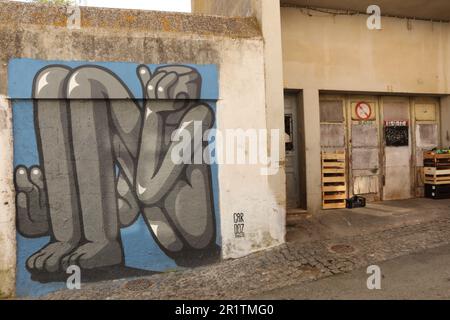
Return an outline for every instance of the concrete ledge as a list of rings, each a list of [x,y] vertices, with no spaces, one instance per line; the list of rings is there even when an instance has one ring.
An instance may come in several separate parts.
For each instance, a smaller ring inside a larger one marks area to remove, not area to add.
[[[231,18],[215,16],[139,10],[131,10],[85,7],[81,7],[81,28],[93,28],[126,29],[135,31],[189,33],[201,35],[223,36],[237,38],[248,38],[259,37],[261,33],[256,20],[252,18],[235,17]],[[64,6],[60,6],[30,3],[25,3],[0,0],[0,24],[9,25],[35,25],[61,27],[67,27],[68,9]]]
[[[216,14],[226,16],[238,16],[245,17],[254,15],[255,3],[251,0],[235,0],[231,1],[227,0],[192,0],[192,12],[197,13],[209,13],[213,12]]]
[[[15,200],[13,184],[13,156],[12,133],[12,111],[9,102],[4,96],[0,96],[0,143],[1,147],[0,158],[0,247],[0,299],[14,296],[15,290],[16,243],[15,210]]]

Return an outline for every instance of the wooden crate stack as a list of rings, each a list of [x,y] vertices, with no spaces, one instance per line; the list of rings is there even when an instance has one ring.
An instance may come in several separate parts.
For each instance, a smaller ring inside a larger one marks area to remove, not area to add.
[[[334,153],[322,152],[322,189],[323,209],[339,209],[346,208],[346,200],[348,196],[347,187],[346,164],[346,155],[344,151]]]
[[[432,152],[424,152],[424,178],[425,184],[438,185],[443,185],[450,184],[450,154],[439,154]]]
[[[425,193],[426,197],[436,199],[450,199],[450,154],[440,154],[433,152],[424,152],[424,171]]]

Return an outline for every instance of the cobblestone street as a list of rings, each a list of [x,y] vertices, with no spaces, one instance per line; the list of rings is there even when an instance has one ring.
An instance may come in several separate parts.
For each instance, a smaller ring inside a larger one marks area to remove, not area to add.
[[[241,259],[225,261],[216,265],[190,270],[155,275],[135,280],[122,280],[85,285],[81,290],[58,292],[45,297],[45,299],[237,299],[249,298],[258,294],[304,282],[316,280],[348,272],[377,263],[429,249],[450,244],[450,214],[447,203],[435,219],[358,235],[306,242],[302,240],[293,241],[271,250],[254,254]]]

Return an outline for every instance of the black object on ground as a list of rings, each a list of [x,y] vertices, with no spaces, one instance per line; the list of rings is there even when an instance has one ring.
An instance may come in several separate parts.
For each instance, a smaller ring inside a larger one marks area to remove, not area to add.
[[[366,207],[366,199],[360,196],[355,196],[351,198],[346,200],[346,207],[349,209]]]
[[[425,196],[426,198],[437,199],[450,199],[450,185],[436,185],[426,184],[425,187]]]

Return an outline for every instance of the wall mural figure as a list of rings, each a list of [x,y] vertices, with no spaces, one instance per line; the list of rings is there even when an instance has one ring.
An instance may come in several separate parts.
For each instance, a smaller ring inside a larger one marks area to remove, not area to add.
[[[135,98],[125,83],[109,69],[95,65],[83,65],[74,69],[64,65],[50,65],[40,70],[34,78],[32,97],[34,101],[34,118],[40,165],[28,168],[22,165],[16,166],[15,183],[17,194],[17,222],[19,234],[28,238],[50,236],[50,242],[27,259],[26,266],[31,273],[62,273],[71,265],[77,265],[86,270],[124,265],[124,253],[119,229],[132,225],[141,215],[159,247],[180,266],[187,266],[218,257],[219,249],[216,243],[216,223],[210,166],[203,164],[175,164],[170,157],[175,144],[170,140],[175,130],[184,129],[194,137],[194,121],[202,121],[203,131],[212,128],[215,120],[214,112],[209,105],[200,101],[202,84],[201,74],[193,67],[177,65],[159,67],[153,72],[145,65],[138,66],[137,75],[142,86],[144,101]],[[199,148],[207,148],[207,142],[192,140],[192,158]]]

